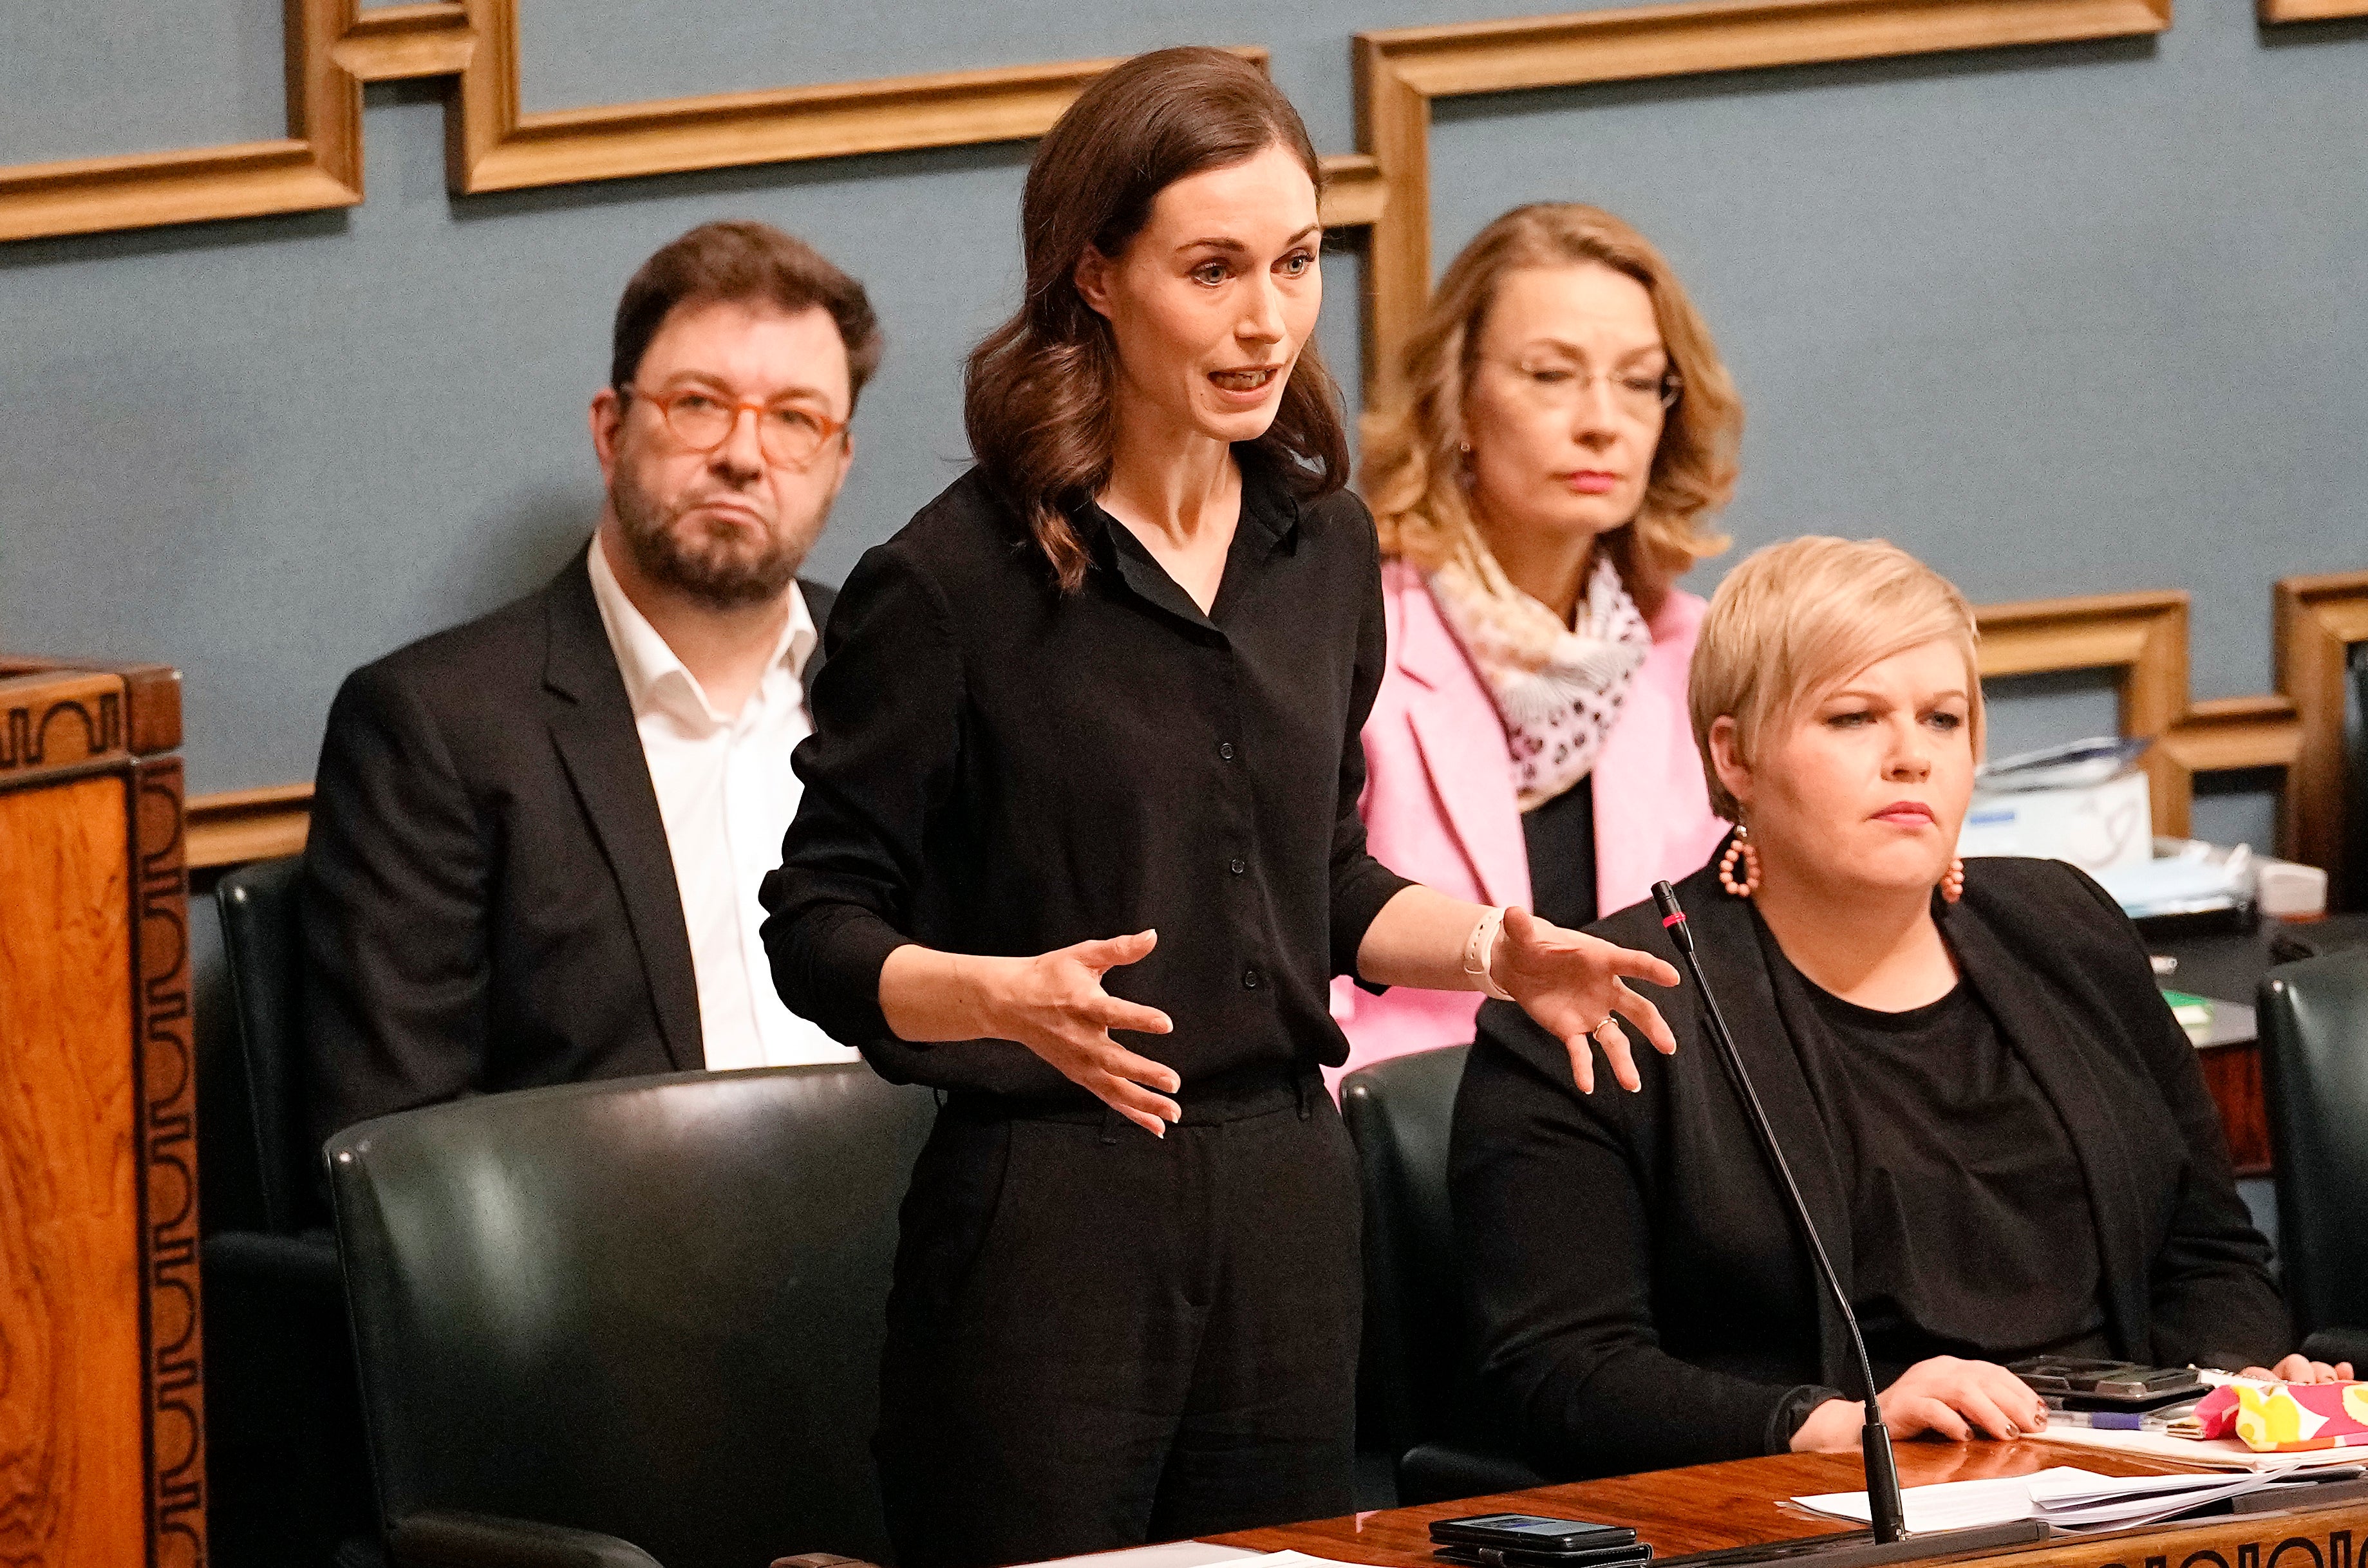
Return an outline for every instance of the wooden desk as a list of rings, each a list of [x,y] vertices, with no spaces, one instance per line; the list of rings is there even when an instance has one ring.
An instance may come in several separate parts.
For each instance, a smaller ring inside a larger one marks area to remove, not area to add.
[[[0,1562],[25,1568],[202,1568],[206,1554],[193,1072],[184,873],[179,675],[166,667],[77,665],[0,656]]]
[[[1441,1568],[1430,1553],[1427,1531],[1432,1520],[1502,1509],[1634,1526],[1661,1556],[1848,1529],[1847,1524],[1806,1513],[1785,1501],[1793,1496],[1860,1490],[1864,1483],[1856,1455],[1788,1455],[1549,1487],[1518,1494],[1379,1512],[1211,1538],[1222,1543],[1263,1551],[1292,1550],[1321,1557],[1394,1568]],[[2206,1519],[2039,1542],[1976,1561],[2011,1561],[2016,1568],[2354,1568],[2355,1543],[2368,1545],[2368,1502]],[[2163,1473],[2181,1466],[2033,1441],[1957,1445],[1901,1442],[1896,1451],[1903,1486],[2009,1476],[2066,1464],[2109,1474]]]

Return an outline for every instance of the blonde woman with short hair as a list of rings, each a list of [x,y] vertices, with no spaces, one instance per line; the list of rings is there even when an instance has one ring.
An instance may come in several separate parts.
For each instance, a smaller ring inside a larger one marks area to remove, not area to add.
[[[1704,968],[1863,1327],[1887,1422],[1897,1436],[2009,1438],[2044,1430],[2042,1401],[2004,1365],[2040,1353],[2245,1369],[2279,1361],[2291,1332],[2190,1045],[2157,992],[2143,945],[2112,898],[2068,863],[1954,855],[1983,737],[1974,618],[1962,595],[1937,574],[1888,543],[1811,537],[1757,552],[1721,584],[1692,657],[1691,722],[1713,803],[1737,822],[1736,836],[1678,887]],[[1802,1243],[1690,998],[1664,1006],[1682,1049],[1644,1063],[1640,1093],[1589,1101],[1574,1094],[1559,1047],[1508,1009],[1485,1008],[1457,1106],[1452,1181],[1456,1218],[1477,1303],[1480,1369],[1529,1460],[1554,1477],[1661,1468],[1773,1452],[1853,1449],[1861,1419],[1841,1330],[1821,1300]],[[1646,904],[1598,924],[1598,935],[1668,953],[1656,910]],[[2290,1356],[2278,1375],[2310,1380],[2348,1372]]]
[[[1450,266],[1398,368],[1405,398],[1368,420],[1363,480],[1382,541],[1389,665],[1362,735],[1369,781],[1360,805],[1373,854],[1395,869],[1488,904],[1522,906],[1556,924],[1575,927],[1645,896],[1652,881],[1691,870],[1725,829],[1710,810],[1686,731],[1685,673],[1703,601],[1673,587],[1678,576],[1726,544],[1711,523],[1733,490],[1743,412],[1705,327],[1666,260],[1627,223],[1592,206],[1537,203],[1492,222]],[[1352,1044],[1346,1070],[1407,1051],[1468,1042],[1477,998],[1401,990],[1375,996],[1337,984],[1334,1009]]]

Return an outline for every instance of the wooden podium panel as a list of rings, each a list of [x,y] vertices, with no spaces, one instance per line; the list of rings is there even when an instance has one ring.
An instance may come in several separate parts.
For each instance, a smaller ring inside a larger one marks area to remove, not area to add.
[[[105,1565],[197,1568],[206,1561],[191,1028],[189,1017],[177,674],[153,666],[111,670],[0,658],[0,1563],[62,1568]]]

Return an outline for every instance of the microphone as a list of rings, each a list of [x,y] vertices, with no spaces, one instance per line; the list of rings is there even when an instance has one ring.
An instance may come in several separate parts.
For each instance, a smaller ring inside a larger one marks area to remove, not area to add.
[[[1830,1547],[1804,1554],[1798,1542],[1740,1548],[1664,1560],[1661,1568],[1682,1562],[1739,1563],[1778,1556],[1795,1564],[1809,1556],[1827,1567],[1891,1562],[2042,1538],[2046,1528],[2033,1521],[1923,1534],[1907,1542],[1904,1505],[1888,1430],[1882,1417],[1875,1381],[1858,1322],[1763,1107],[1700,966],[1687,919],[1668,881],[1655,882],[1652,892],[1665,926],[1703,1005],[1713,1043],[1788,1201],[1793,1218],[1847,1328],[1860,1376],[1865,1416],[1861,1442],[1873,1545],[1844,1534]]]
[[[1835,1273],[1820,1236],[1702,970],[1685,915],[1668,881],[1656,881],[1652,892],[1665,926],[1704,1006],[1712,1039],[1733,1085],[1759,1136],[1819,1272],[1847,1327],[1860,1374],[1865,1416],[1861,1442],[1873,1536],[1878,1542],[1896,1542],[1905,1538],[1904,1507],[1888,1431],[1881,1415],[1877,1387],[1855,1313]]]

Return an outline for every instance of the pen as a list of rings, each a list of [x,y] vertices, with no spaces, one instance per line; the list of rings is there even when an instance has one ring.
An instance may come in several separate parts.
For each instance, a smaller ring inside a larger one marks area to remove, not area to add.
[[[2188,1401],[2146,1412],[2123,1411],[2066,1411],[2051,1405],[2047,1413],[2050,1424],[2094,1429],[2171,1433],[2180,1421],[2192,1418],[2197,1401]]]

